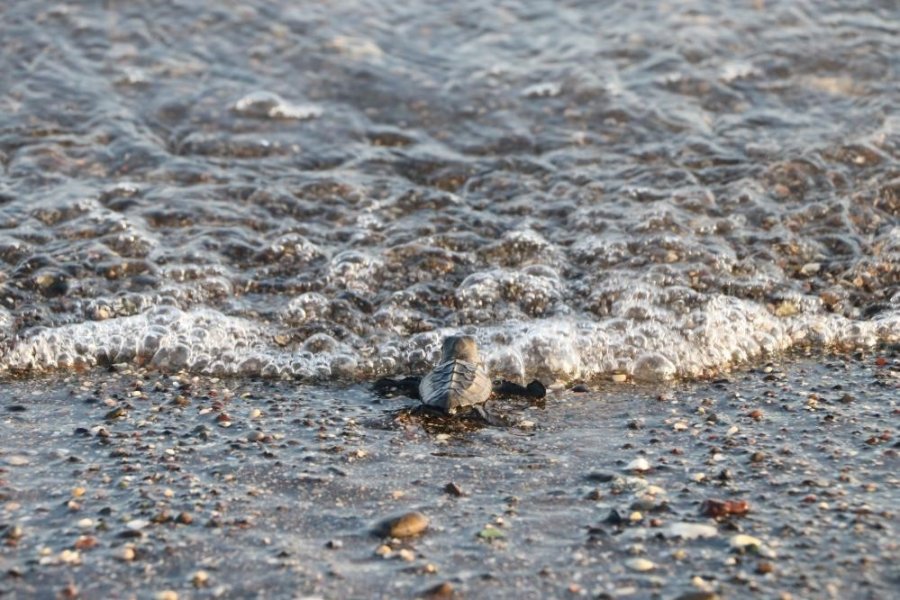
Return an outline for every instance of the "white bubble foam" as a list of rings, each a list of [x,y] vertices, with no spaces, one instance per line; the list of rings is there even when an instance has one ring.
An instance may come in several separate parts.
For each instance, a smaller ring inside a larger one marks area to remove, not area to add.
[[[321,117],[323,110],[319,107],[314,105],[294,104],[287,101],[277,94],[263,90],[258,90],[245,95],[234,103],[233,108],[235,112],[249,116],[261,118],[305,120]]]
[[[6,340],[9,347],[0,358],[0,372],[38,372],[123,362],[146,365],[168,372],[183,370],[222,375],[255,375],[312,380],[364,380],[380,375],[421,373],[436,362],[444,336],[461,332],[476,335],[485,361],[495,376],[521,381],[537,377],[547,382],[599,378],[621,372],[643,382],[665,382],[675,377],[690,378],[707,376],[801,344],[821,349],[867,347],[900,340],[900,310],[887,311],[871,321],[854,321],[839,315],[813,312],[778,318],[762,305],[721,295],[667,321],[621,319],[587,320],[572,315],[460,328],[441,328],[409,336],[383,334],[370,339],[339,340],[321,331],[287,347],[276,342],[278,327],[203,309],[184,311],[171,307],[158,307],[138,315],[48,328],[34,328],[21,338]],[[283,314],[285,322],[296,323],[319,317],[329,306],[326,297],[310,292],[292,300]],[[12,327],[6,312],[0,310],[0,332],[10,332]]]

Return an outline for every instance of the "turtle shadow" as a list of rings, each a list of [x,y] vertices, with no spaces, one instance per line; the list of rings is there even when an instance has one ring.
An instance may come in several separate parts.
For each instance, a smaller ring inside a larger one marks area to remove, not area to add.
[[[516,427],[517,421],[510,417],[515,410],[529,407],[546,408],[546,387],[536,379],[525,386],[502,380],[495,380],[491,397],[485,404],[471,407],[466,410],[451,414],[425,404],[421,404],[388,410],[389,422],[395,425],[418,425],[431,434],[448,434],[469,433],[486,427],[507,428]],[[375,381],[371,388],[380,399],[387,398],[405,397],[421,401],[419,387],[420,377],[406,377],[401,379],[383,378]]]
[[[450,415],[432,409],[424,405],[417,405],[404,407],[387,411],[388,420],[395,426],[415,426],[419,427],[429,434],[434,435],[444,434],[455,435],[472,433],[493,425],[475,411],[471,411],[457,415]]]

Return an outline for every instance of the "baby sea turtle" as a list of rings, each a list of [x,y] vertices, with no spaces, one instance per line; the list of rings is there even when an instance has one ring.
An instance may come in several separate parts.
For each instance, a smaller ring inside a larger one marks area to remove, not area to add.
[[[492,383],[480,359],[475,339],[470,336],[451,336],[444,339],[440,363],[420,380],[419,395],[422,402],[426,405],[451,415],[462,409],[483,405],[489,398],[492,392]]]
[[[479,356],[477,345],[472,336],[449,336],[443,341],[441,357],[438,364],[422,378],[408,377],[400,380],[386,379],[377,380],[374,390],[382,395],[391,395],[397,391],[421,400],[425,409],[450,415],[466,412],[473,410],[484,417],[483,407],[493,394],[507,396],[518,396],[534,399],[544,398],[546,388],[537,380],[533,381],[526,387],[502,380],[492,382]]]

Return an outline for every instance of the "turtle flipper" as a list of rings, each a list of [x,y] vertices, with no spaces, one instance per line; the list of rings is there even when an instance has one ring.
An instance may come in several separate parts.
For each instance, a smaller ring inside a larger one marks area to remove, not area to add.
[[[487,410],[486,404],[482,405],[477,405],[472,407],[465,416],[470,419],[478,421],[486,425],[497,427],[502,427],[506,428],[511,427],[513,423],[499,415],[493,413]]]
[[[526,387],[528,397],[536,399],[543,399],[546,395],[546,387],[538,380],[532,380]]]
[[[421,378],[417,377],[408,377],[398,380],[387,378],[382,378],[374,382],[372,388],[374,392],[383,397],[390,397],[402,394],[414,399],[420,399],[419,386]]]
[[[493,385],[493,393],[501,397],[521,397],[531,399],[543,399],[546,395],[546,388],[540,381],[534,380],[526,386],[522,386],[518,384],[504,380],[496,380]]]
[[[417,416],[429,417],[444,418],[449,415],[439,408],[424,404],[420,404],[408,409],[409,414]]]

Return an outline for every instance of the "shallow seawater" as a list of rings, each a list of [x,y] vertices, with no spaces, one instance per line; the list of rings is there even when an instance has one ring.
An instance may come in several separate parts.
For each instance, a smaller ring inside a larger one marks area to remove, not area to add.
[[[897,76],[900,33],[893,3],[881,1],[629,2],[272,2],[161,3],[153,2],[59,3],[10,0],[0,8],[0,84],[0,373],[40,372],[126,362],[172,372],[346,382],[424,370],[435,358],[442,336],[463,330],[477,336],[492,370],[509,378],[575,381],[622,375],[649,382],[709,376],[801,346],[820,350],[867,348],[898,341],[900,331]]]
[[[110,371],[20,380],[5,387],[0,426],[0,597],[213,598],[217,597],[406,598],[738,598],[890,598],[896,590],[900,358],[895,356],[796,357],[712,382],[665,385],[605,384],[582,393],[562,389],[549,394],[543,406],[500,407],[514,426],[435,430],[404,412],[405,400],[380,400],[364,387],[309,386],[268,379],[162,375],[121,365]],[[413,510],[425,515],[429,526],[417,536],[393,539],[379,532],[381,521]]]

